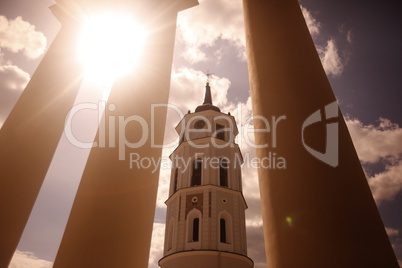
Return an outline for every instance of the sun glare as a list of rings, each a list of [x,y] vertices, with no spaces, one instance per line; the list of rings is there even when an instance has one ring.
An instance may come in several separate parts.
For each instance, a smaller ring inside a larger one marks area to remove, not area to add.
[[[83,30],[81,34],[79,46],[79,59],[83,62],[85,70],[85,76],[97,80],[112,80],[116,78],[133,72],[139,60],[144,44],[146,33],[144,29],[138,26],[133,19],[128,16],[119,14],[113,15],[101,15],[94,17],[88,18],[84,25]]]

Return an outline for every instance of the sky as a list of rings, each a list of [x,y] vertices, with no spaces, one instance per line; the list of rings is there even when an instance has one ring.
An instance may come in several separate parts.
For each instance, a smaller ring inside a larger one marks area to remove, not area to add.
[[[317,50],[347,124],[392,245],[402,267],[402,128],[402,74],[402,38],[400,34],[402,27],[402,3],[393,0],[375,1],[315,0],[300,0],[299,2]],[[185,113],[189,110],[193,111],[202,102],[207,70],[214,74],[210,79],[214,104],[224,112],[229,112],[236,117],[239,129],[245,128],[250,123],[251,113],[241,0],[200,0],[200,5],[180,13],[178,18],[169,103],[176,105]],[[37,67],[41,59],[60,28],[59,23],[47,8],[54,3],[49,0],[14,0],[0,2],[0,128]],[[74,147],[63,134],[42,188],[10,267],[51,267],[54,260],[89,150]],[[256,268],[266,267],[256,169],[248,166],[243,166],[243,192],[249,207],[246,212],[248,255],[254,260]],[[161,171],[149,267],[155,268],[162,255],[164,234],[165,208],[164,202],[167,198],[170,173],[170,168],[162,168]],[[91,141],[96,130],[98,120],[96,112],[79,114],[72,123],[80,140]],[[181,120],[177,114],[168,112],[164,143],[171,143],[162,153],[166,157],[176,147],[177,137],[173,127]],[[90,102],[97,103],[106,97],[98,91],[95,95],[92,83],[84,83],[75,103]],[[239,136],[237,140],[243,154],[253,156],[256,152]]]

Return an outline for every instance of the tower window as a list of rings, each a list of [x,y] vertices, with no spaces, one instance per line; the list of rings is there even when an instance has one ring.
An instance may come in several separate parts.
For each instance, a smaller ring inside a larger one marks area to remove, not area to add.
[[[217,223],[219,229],[218,238],[217,236],[219,243],[220,241],[219,248],[222,249],[228,249],[228,247],[226,246],[232,245],[233,239],[232,234],[233,236],[232,219],[232,218],[230,214],[225,211],[221,213],[220,214],[218,218],[219,220]]]
[[[220,219],[220,242],[223,243],[227,243],[226,230],[226,223],[225,219]]]
[[[199,241],[199,218],[194,218],[193,223],[193,228],[192,241],[197,242],[195,241]]]
[[[197,159],[193,161],[193,170],[191,180],[191,186],[196,186],[201,185],[202,161],[203,160]]]
[[[186,238],[187,242],[185,248],[186,246],[186,250],[196,249],[200,249],[201,244],[199,243],[201,234],[201,229],[202,221],[201,223],[202,214],[200,210],[196,209],[192,209],[188,214],[187,216],[186,223],[186,234],[187,232]]]
[[[219,172],[220,186],[227,187],[228,187],[228,164],[227,160],[221,158],[219,168]]]
[[[225,133],[224,126],[219,124],[216,124],[216,138],[221,140],[225,140]]]

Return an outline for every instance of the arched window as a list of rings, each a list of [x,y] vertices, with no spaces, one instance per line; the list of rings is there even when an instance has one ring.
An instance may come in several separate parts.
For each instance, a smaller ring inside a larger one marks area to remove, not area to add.
[[[220,241],[221,243],[225,243],[227,242],[226,235],[226,223],[225,219],[220,219]]]
[[[231,215],[228,212],[224,211],[220,213],[218,219],[220,220],[218,221],[219,231],[218,238],[223,247],[219,247],[222,249],[228,249],[227,246],[234,246],[232,245],[233,237],[233,232],[232,219]]]
[[[200,243],[201,237],[201,224],[202,214],[200,210],[193,208],[188,214],[186,219],[187,223],[186,224],[187,228],[186,233],[187,233],[186,238],[187,243],[186,244],[186,250],[195,249],[199,249],[201,245]]]
[[[196,186],[201,185],[202,166],[202,160],[200,159],[195,159],[193,163],[193,167],[191,181],[191,185],[189,186]]]
[[[228,187],[228,163],[226,159],[220,159],[219,172],[220,186],[227,187]]]
[[[199,218],[194,218],[193,221],[193,226],[192,241],[194,242],[199,241]]]

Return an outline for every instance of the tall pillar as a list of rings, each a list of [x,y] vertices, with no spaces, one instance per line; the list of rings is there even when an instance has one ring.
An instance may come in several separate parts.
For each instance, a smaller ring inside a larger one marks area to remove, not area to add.
[[[268,267],[399,267],[388,239],[344,120],[337,106],[335,98],[304,20],[297,0],[243,0],[246,32],[247,51],[252,101],[254,115],[262,116],[269,120],[270,129],[263,132],[255,132],[256,144],[263,145],[268,143],[269,147],[257,149],[257,157],[262,158],[275,154],[277,160],[286,161],[286,165],[258,169]],[[267,124],[257,118],[254,122],[256,129],[267,129]]]
[[[106,129],[99,128],[95,141],[99,142],[96,147],[92,148],[72,209],[55,262],[54,267],[148,267],[149,254],[156,200],[159,172],[159,167],[155,167],[150,161],[159,161],[161,157],[161,146],[163,142],[166,113],[166,107],[153,108],[152,104],[167,104],[168,98],[177,12],[195,5],[198,1],[188,0],[165,1],[161,0],[146,0],[143,5],[133,9],[134,14],[140,17],[150,34],[145,43],[145,51],[135,74],[127,77],[116,82],[112,89],[101,124]],[[124,141],[131,144],[131,148],[127,147]],[[138,160],[130,165],[130,159]],[[140,159],[144,159],[143,166]]]
[[[52,6],[52,11],[61,22],[62,26],[60,31],[50,47],[0,131],[0,245],[0,267],[7,267],[18,244],[55,151],[63,130],[66,115],[73,104],[81,83],[81,69],[75,57],[75,47],[77,31],[73,21],[56,6]]]

